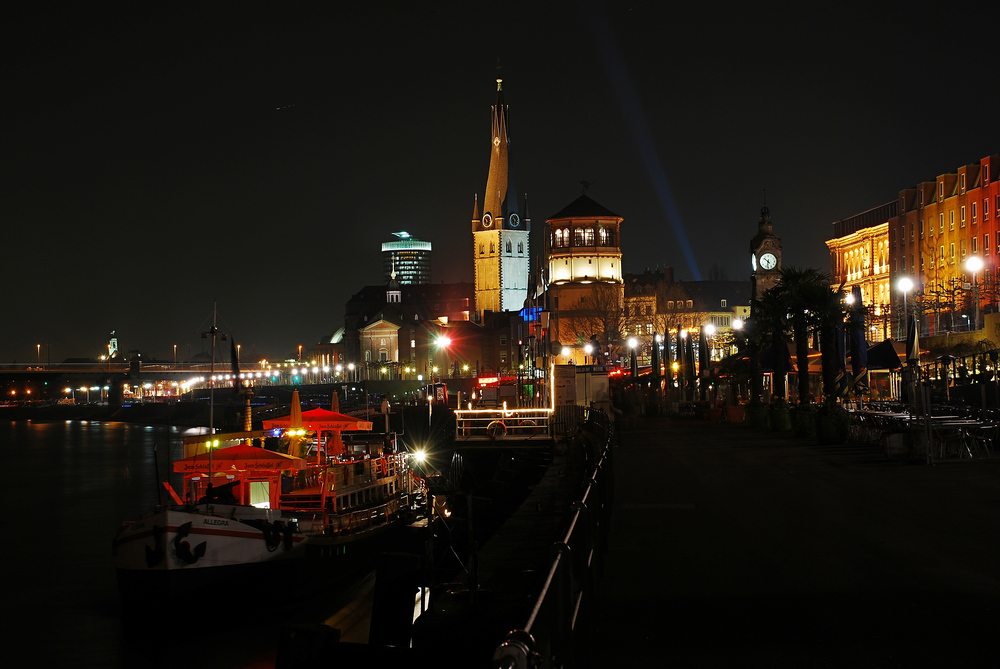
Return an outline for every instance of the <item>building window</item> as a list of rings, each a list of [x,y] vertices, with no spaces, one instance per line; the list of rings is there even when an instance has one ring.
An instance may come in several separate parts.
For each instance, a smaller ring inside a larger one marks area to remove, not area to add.
[[[686,307],[689,309],[693,308],[693,300],[687,300],[686,303]]]
[[[416,345],[416,343],[415,339],[411,339],[410,346],[411,344],[411,349],[415,349]]]
[[[944,230],[944,213],[942,212],[943,213],[939,213],[939,233],[943,234]]]
[[[965,192],[966,184],[966,174],[964,173],[960,175],[960,184],[961,192],[963,193]]]
[[[954,210],[950,210],[949,213],[949,231],[954,231],[955,227],[955,223]]]
[[[490,253],[493,254],[496,252],[495,244],[496,243],[491,241],[490,248]]]
[[[379,352],[379,360],[382,362],[387,362],[388,360],[388,351],[385,349],[380,349]]]
[[[518,253],[520,254],[524,254],[523,241],[519,241],[518,246]]]
[[[920,262],[921,268],[921,272],[923,272],[925,268],[925,257],[923,253],[921,253],[921,264]]]
[[[989,214],[988,199],[984,199],[983,202],[983,220],[985,221],[989,219]]]
[[[485,245],[481,243],[480,247],[480,251],[479,251],[481,255],[485,253]]]
[[[924,223],[923,219],[919,219],[919,229],[920,239],[924,239]]]
[[[940,263],[943,267],[944,264],[945,258],[945,249],[943,245],[942,244],[939,248],[939,252],[938,256]]]
[[[989,255],[989,247],[990,249],[989,240],[989,233],[983,235],[983,255]]]
[[[652,323],[647,323],[645,327],[646,327],[646,334],[649,335],[653,334],[653,327]]]
[[[608,232],[605,228],[601,227],[599,230],[599,238],[601,246],[608,246],[608,236],[609,238]]]
[[[939,202],[943,202],[944,196],[944,185],[942,180],[940,183],[939,181]]]
[[[986,186],[989,182],[989,164],[983,166],[983,186]]]
[[[912,243],[914,240],[915,230],[915,226],[911,223],[909,227],[910,231],[910,242]]]
[[[507,344],[507,339],[506,335],[501,335],[500,338],[500,346],[506,346]]]
[[[922,207],[924,203],[924,191],[921,189],[919,196],[920,207],[921,206]]]
[[[905,255],[903,255],[902,258],[902,272],[905,274],[907,270],[906,259]]]
[[[674,309],[674,302],[675,301],[671,300],[667,302],[667,308],[671,310]]]
[[[554,234],[554,240],[555,238],[554,246],[559,247],[563,247],[563,237],[561,229],[557,229]]]
[[[510,239],[508,239],[506,243],[506,251],[508,254],[512,253],[512,243]]]
[[[978,250],[978,237],[973,236],[971,239],[972,246],[971,251],[974,254],[976,254]]]
[[[963,263],[966,257],[966,241],[961,239],[960,244],[961,258]]]
[[[951,244],[950,242],[950,256],[951,264],[955,264],[955,245],[953,241]]]
[[[504,365],[507,363],[507,356],[506,352],[501,352],[500,355],[500,363]]]
[[[971,218],[972,224],[977,224],[977,203],[972,201],[971,206]]]
[[[930,251],[929,266],[932,270],[935,266],[935,262],[934,258],[935,258],[933,250]]]
[[[566,247],[570,246],[570,232],[568,228],[564,228],[563,230],[563,234],[564,246],[567,246]]]
[[[727,306],[727,300],[725,299],[721,299],[720,307],[722,308],[726,308]]]
[[[961,227],[965,227],[966,223],[966,208],[963,204],[960,209],[960,217]]]
[[[370,362],[372,359],[372,355],[370,350],[366,350],[365,353],[365,358],[366,362]]]

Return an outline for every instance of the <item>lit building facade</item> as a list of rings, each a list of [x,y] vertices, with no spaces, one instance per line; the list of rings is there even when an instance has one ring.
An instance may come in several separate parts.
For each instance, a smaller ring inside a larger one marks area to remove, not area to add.
[[[475,304],[478,320],[482,323],[484,311],[519,311],[528,297],[530,219],[528,215],[526,198],[523,212],[519,209],[518,196],[510,166],[510,140],[508,130],[508,108],[504,101],[501,79],[497,79],[497,102],[492,108],[491,153],[489,172],[485,194],[481,202],[476,198],[472,219]]]
[[[394,271],[396,281],[401,285],[419,285],[431,283],[431,256],[432,246],[431,242],[419,240],[413,237],[406,231],[393,233],[398,239],[382,243],[383,269],[385,283],[389,283]]]
[[[547,220],[547,256],[548,306],[552,313],[550,339],[571,348],[571,355],[582,363],[584,356],[583,347],[594,335],[603,347],[617,346],[625,330],[624,292],[621,263],[620,232],[623,218],[584,194]]]
[[[836,237],[826,242],[830,253],[832,285],[839,286],[843,284],[845,293],[850,294],[854,286],[860,286],[863,304],[867,307],[868,341],[875,342],[888,338],[898,329],[898,324],[892,322],[888,231],[890,220],[895,220],[898,214],[898,204],[894,201],[834,223]]]
[[[895,200],[835,223],[835,237],[827,242],[831,256],[831,271],[834,285],[845,284],[845,291],[859,284],[869,317],[868,328],[871,341],[889,337],[900,339],[905,335],[904,310],[918,315],[922,334],[931,335],[974,327],[970,320],[976,312],[974,298],[978,293],[980,313],[997,312],[1000,280],[1000,244],[997,211],[1000,206],[1000,155],[994,154],[902,191]],[[898,282],[905,277],[912,282],[912,289],[904,296]],[[983,263],[981,269],[973,273],[968,262],[973,256]]]
[[[981,312],[997,311],[999,252],[997,209],[1000,204],[1000,155],[995,154],[982,158],[979,162],[962,165],[954,172],[939,175],[934,181],[927,181],[900,192],[898,199],[899,214],[889,225],[889,233],[892,285],[896,287],[900,278],[907,277],[913,281],[914,289],[909,298],[910,307],[917,309],[924,332],[930,334],[969,328],[968,317],[974,313],[974,279],[978,289]],[[974,274],[969,268],[968,261],[973,256],[982,261],[982,269]],[[894,305],[902,306],[902,293],[894,290]]]

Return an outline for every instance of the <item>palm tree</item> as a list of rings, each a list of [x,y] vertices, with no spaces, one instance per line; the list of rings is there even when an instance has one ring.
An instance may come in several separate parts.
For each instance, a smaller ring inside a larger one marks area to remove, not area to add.
[[[831,318],[830,309],[832,293],[828,275],[813,268],[801,269],[789,266],[781,269],[781,277],[775,288],[787,310],[788,323],[792,331],[796,354],[798,389],[798,404],[808,404],[811,400],[809,389],[808,366],[808,347],[809,331],[822,327]]]

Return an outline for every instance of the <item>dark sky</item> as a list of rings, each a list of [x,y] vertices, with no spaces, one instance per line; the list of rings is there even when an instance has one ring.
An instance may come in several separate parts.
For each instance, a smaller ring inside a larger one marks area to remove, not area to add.
[[[587,195],[624,217],[622,244],[626,272],[667,264],[684,280],[706,278],[715,265],[735,280],[749,277],[748,247],[764,196],[784,245],[784,264],[830,270],[826,247],[833,221],[884,203],[905,188],[1000,150],[995,3],[960,3],[921,13],[907,5],[808,3],[773,9],[747,2],[735,11],[717,3],[593,2],[367,2],[362,9],[284,2],[22,3],[4,8],[5,65],[3,290],[0,362],[35,362],[38,343],[55,359],[101,354],[112,329],[123,347],[164,359],[200,352],[216,299],[220,323],[252,355],[282,358],[342,326],[345,301],[363,285],[381,282],[380,243],[401,229],[433,242],[435,281],[471,280],[471,218],[474,195],[486,187],[497,61],[510,114],[513,171],[518,189],[529,196],[534,248],[540,252],[543,221],[581,194],[580,180],[594,181]]]

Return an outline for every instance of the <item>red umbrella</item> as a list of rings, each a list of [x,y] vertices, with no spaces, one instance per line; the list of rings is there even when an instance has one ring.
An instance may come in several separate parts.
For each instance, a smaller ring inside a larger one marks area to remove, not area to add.
[[[244,444],[233,446],[212,451],[212,473],[251,470],[255,471],[292,470],[304,469],[307,463],[304,459]],[[209,458],[207,454],[199,454],[178,460],[173,463],[175,472],[183,473],[208,472],[209,466]]]

